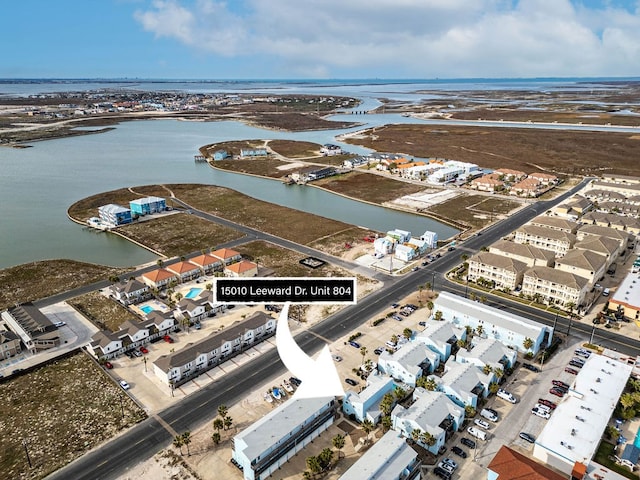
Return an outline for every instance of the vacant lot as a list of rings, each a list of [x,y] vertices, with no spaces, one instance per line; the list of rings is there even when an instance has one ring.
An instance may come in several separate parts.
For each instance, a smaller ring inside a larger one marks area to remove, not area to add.
[[[278,179],[282,178],[296,169],[282,169],[278,167],[288,166],[288,163],[273,157],[262,157],[251,159],[238,159],[218,161],[213,162],[212,167],[238,173],[242,173],[256,175]]]
[[[43,298],[117,275],[125,274],[129,269],[109,267],[69,260],[48,260],[34,262],[0,270],[0,309],[4,309],[13,305],[32,301]]]
[[[475,163],[482,167],[493,168],[507,167],[528,172],[546,170],[562,175],[580,175],[609,173],[637,175],[638,153],[640,146],[640,134],[605,132],[584,132],[519,128],[471,127],[448,125],[435,126],[417,125],[390,125],[369,130],[367,135],[349,138],[345,141],[382,151],[399,152],[426,158],[435,157],[452,159]]]
[[[112,332],[118,331],[122,323],[127,320],[136,323],[139,319],[122,305],[115,301],[108,298],[96,291],[70,299],[67,303],[74,307],[95,324],[99,328],[103,330],[108,330]]]
[[[287,140],[270,140],[267,145],[275,152],[285,157],[292,159],[310,157],[316,157],[320,155],[320,151],[321,145],[311,142]]]
[[[389,176],[386,176],[356,171],[350,173],[326,178],[316,182],[313,184],[334,192],[358,199],[378,204],[391,201],[403,196],[419,192],[425,190],[425,186],[415,184],[397,180]]]
[[[428,208],[426,213],[432,213],[435,217],[450,218],[459,223],[475,228],[481,228],[496,220],[498,215],[507,213],[521,206],[521,203],[501,197],[477,195],[461,195],[454,198]]]
[[[0,437],[0,470],[3,479],[39,479],[56,470],[113,436],[118,432],[143,420],[147,416],[105,373],[102,369],[84,354],[76,354],[12,379],[2,384],[2,401],[0,405],[0,430],[5,433]],[[23,439],[33,467],[28,466]]]

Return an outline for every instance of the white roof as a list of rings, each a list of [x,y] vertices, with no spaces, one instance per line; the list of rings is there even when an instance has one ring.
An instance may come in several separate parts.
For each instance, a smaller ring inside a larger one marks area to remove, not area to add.
[[[348,395],[352,404],[357,403],[365,403],[370,398],[374,396],[379,392],[387,387],[389,383],[393,383],[393,378],[385,375],[371,374],[367,379],[367,387],[358,393],[351,391],[347,392]]]
[[[619,286],[612,298],[612,301],[620,304],[624,304],[636,308],[640,308],[640,275],[637,273],[629,273],[627,275]]]
[[[485,364],[496,364],[504,357],[508,357],[511,361],[515,360],[516,352],[506,347],[502,343],[495,339],[474,337],[473,344],[473,348],[469,351],[467,351],[462,349],[456,354],[462,358],[475,358],[484,363]]]
[[[489,324],[492,324],[505,329],[529,338],[536,339],[546,327],[532,320],[491,307],[487,305],[445,292],[441,292],[438,297],[435,303],[434,312],[441,308],[445,308],[457,312],[457,316],[461,323],[465,325],[464,316],[480,319]],[[446,321],[451,321],[452,319],[444,317]]]
[[[434,343],[440,343],[444,345],[450,339],[454,336],[459,339],[460,339],[462,333],[462,329],[447,321],[432,321],[427,323],[427,325],[422,332],[419,332],[416,337],[416,341],[424,338],[428,338]]]
[[[272,446],[286,437],[295,430],[305,421],[324,408],[335,397],[320,397],[314,398],[290,399],[257,421],[235,436],[237,446],[237,440],[243,440],[248,446],[241,451],[248,459],[253,460],[266,451]]]
[[[400,420],[414,422],[424,431],[426,431],[435,436],[439,435],[443,430],[439,425],[450,414],[456,417],[460,417],[464,409],[456,404],[444,393],[436,391],[431,391],[421,388],[417,388],[414,393],[415,402],[408,408],[399,405],[394,408],[391,416],[395,416]]]
[[[479,383],[488,384],[492,374],[484,374],[479,367],[471,363],[466,363],[448,362],[445,368],[445,373],[441,378],[441,382],[455,392],[459,394],[469,394]]]
[[[407,443],[400,433],[392,430],[387,433],[368,450],[364,454],[364,455],[341,476],[338,480],[395,480],[399,477],[399,473],[416,459],[417,454]]]
[[[419,369],[418,365],[426,359],[428,359],[433,366],[437,361],[439,356],[429,348],[422,342],[413,341],[405,344],[398,350],[392,354],[386,351],[384,351],[380,354],[379,361],[388,362],[396,362],[412,373],[417,373]]]
[[[627,382],[632,370],[631,366],[600,355],[592,354],[576,377],[571,389],[553,413],[536,441],[537,445],[562,458],[569,464],[577,462],[588,464],[594,455],[599,444],[604,431]]]

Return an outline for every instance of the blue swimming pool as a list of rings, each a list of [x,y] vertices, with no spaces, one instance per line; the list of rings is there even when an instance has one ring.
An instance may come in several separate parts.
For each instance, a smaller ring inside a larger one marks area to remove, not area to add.
[[[199,295],[202,290],[202,288],[191,288],[187,294],[186,293],[185,298],[192,299]]]
[[[154,308],[149,305],[145,305],[141,307],[140,306],[140,311],[141,310],[146,314],[148,314],[154,310]]]

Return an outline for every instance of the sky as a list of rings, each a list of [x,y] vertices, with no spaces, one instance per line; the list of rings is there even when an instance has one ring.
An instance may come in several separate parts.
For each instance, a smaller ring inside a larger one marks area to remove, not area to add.
[[[155,78],[178,79],[339,79],[595,77],[640,77],[640,0],[201,0],[5,0],[0,17],[0,78]]]

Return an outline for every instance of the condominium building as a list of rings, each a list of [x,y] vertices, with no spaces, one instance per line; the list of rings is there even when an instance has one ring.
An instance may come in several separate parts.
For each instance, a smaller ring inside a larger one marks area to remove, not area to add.
[[[26,303],[9,309],[2,312],[0,316],[5,323],[8,329],[19,337],[26,349],[32,353],[37,353],[40,351],[59,346],[60,344],[60,335],[57,328],[43,313],[30,303]]]
[[[440,378],[432,374],[429,378],[436,381],[438,391],[442,392],[448,396],[453,402],[463,409],[467,406],[477,408],[479,404],[479,399],[487,397],[489,392],[489,385],[497,380],[494,372],[484,373],[482,369],[473,363],[468,363],[448,362],[445,366],[445,372]]]
[[[580,225],[579,223],[562,218],[553,216],[545,215],[540,215],[528,222],[530,225],[534,225],[548,228],[565,232],[575,234],[577,230]]]
[[[144,215],[162,212],[166,210],[166,200],[163,198],[152,196],[133,200],[129,202],[129,206],[133,214],[138,215]]]
[[[368,376],[366,388],[359,392],[360,393],[349,390],[345,393],[342,408],[346,415],[353,415],[358,422],[368,419],[376,426],[382,414],[380,404],[385,394],[395,392],[396,384],[392,377],[385,375],[375,373]]]
[[[263,480],[270,476],[281,466],[333,424],[335,419],[336,402],[334,397],[321,397],[315,398],[291,399],[285,402],[235,436],[233,440],[232,460],[241,467],[243,478],[247,480]]]
[[[596,225],[582,225],[577,232],[577,240],[583,240],[599,236],[613,239],[619,242],[623,250],[628,247],[627,246],[634,237],[627,232],[626,232],[613,228]]]
[[[469,349],[461,348],[456,355],[456,362],[461,363],[471,363],[481,368],[486,366],[491,367],[494,372],[498,369],[504,371],[510,368],[514,368],[517,358],[517,351],[507,347],[497,340],[488,338],[474,337],[471,345]]]
[[[606,256],[589,250],[577,249],[572,249],[563,257],[559,258],[556,262],[555,269],[575,274],[587,279],[590,288],[604,276],[608,265]]]
[[[452,346],[456,344],[459,340],[466,340],[467,336],[466,329],[447,321],[439,322],[436,321],[428,323],[422,332],[418,332],[414,341],[423,343],[438,355],[441,363],[446,362],[450,357],[452,350]]]
[[[586,250],[603,255],[607,258],[607,267],[616,261],[619,256],[624,250],[619,241],[612,238],[601,236],[588,236],[581,240],[577,241],[574,245],[574,250]]]
[[[0,360],[5,360],[22,352],[21,347],[20,337],[15,333],[10,331],[4,330],[0,330]]]
[[[413,341],[405,344],[399,349],[392,353],[385,351],[381,353],[378,359],[378,370],[410,386],[415,386],[417,379],[426,374],[432,373],[440,364],[440,358],[438,354],[421,342]]]
[[[539,266],[553,266],[555,259],[555,253],[549,250],[541,249],[529,244],[517,243],[505,240],[501,240],[489,246],[489,252],[520,261],[530,267]]]
[[[586,294],[589,289],[589,281],[584,277],[568,272],[548,267],[534,267],[526,272],[523,279],[522,292],[525,295],[533,298],[537,298],[549,304],[559,304],[565,306],[572,304],[577,307],[583,304]]]
[[[468,271],[467,280],[474,282],[481,280],[492,282],[495,288],[514,290],[521,284],[524,273],[528,267],[524,262],[489,252],[480,252],[468,259]]]
[[[535,225],[524,225],[515,231],[515,243],[529,244],[539,248],[554,252],[558,256],[563,256],[572,247],[576,240],[576,235],[562,231]]]
[[[110,286],[111,295],[117,300],[125,306],[138,303],[148,299],[152,297],[150,287],[146,284],[136,279],[129,279],[129,280],[116,283]]]

